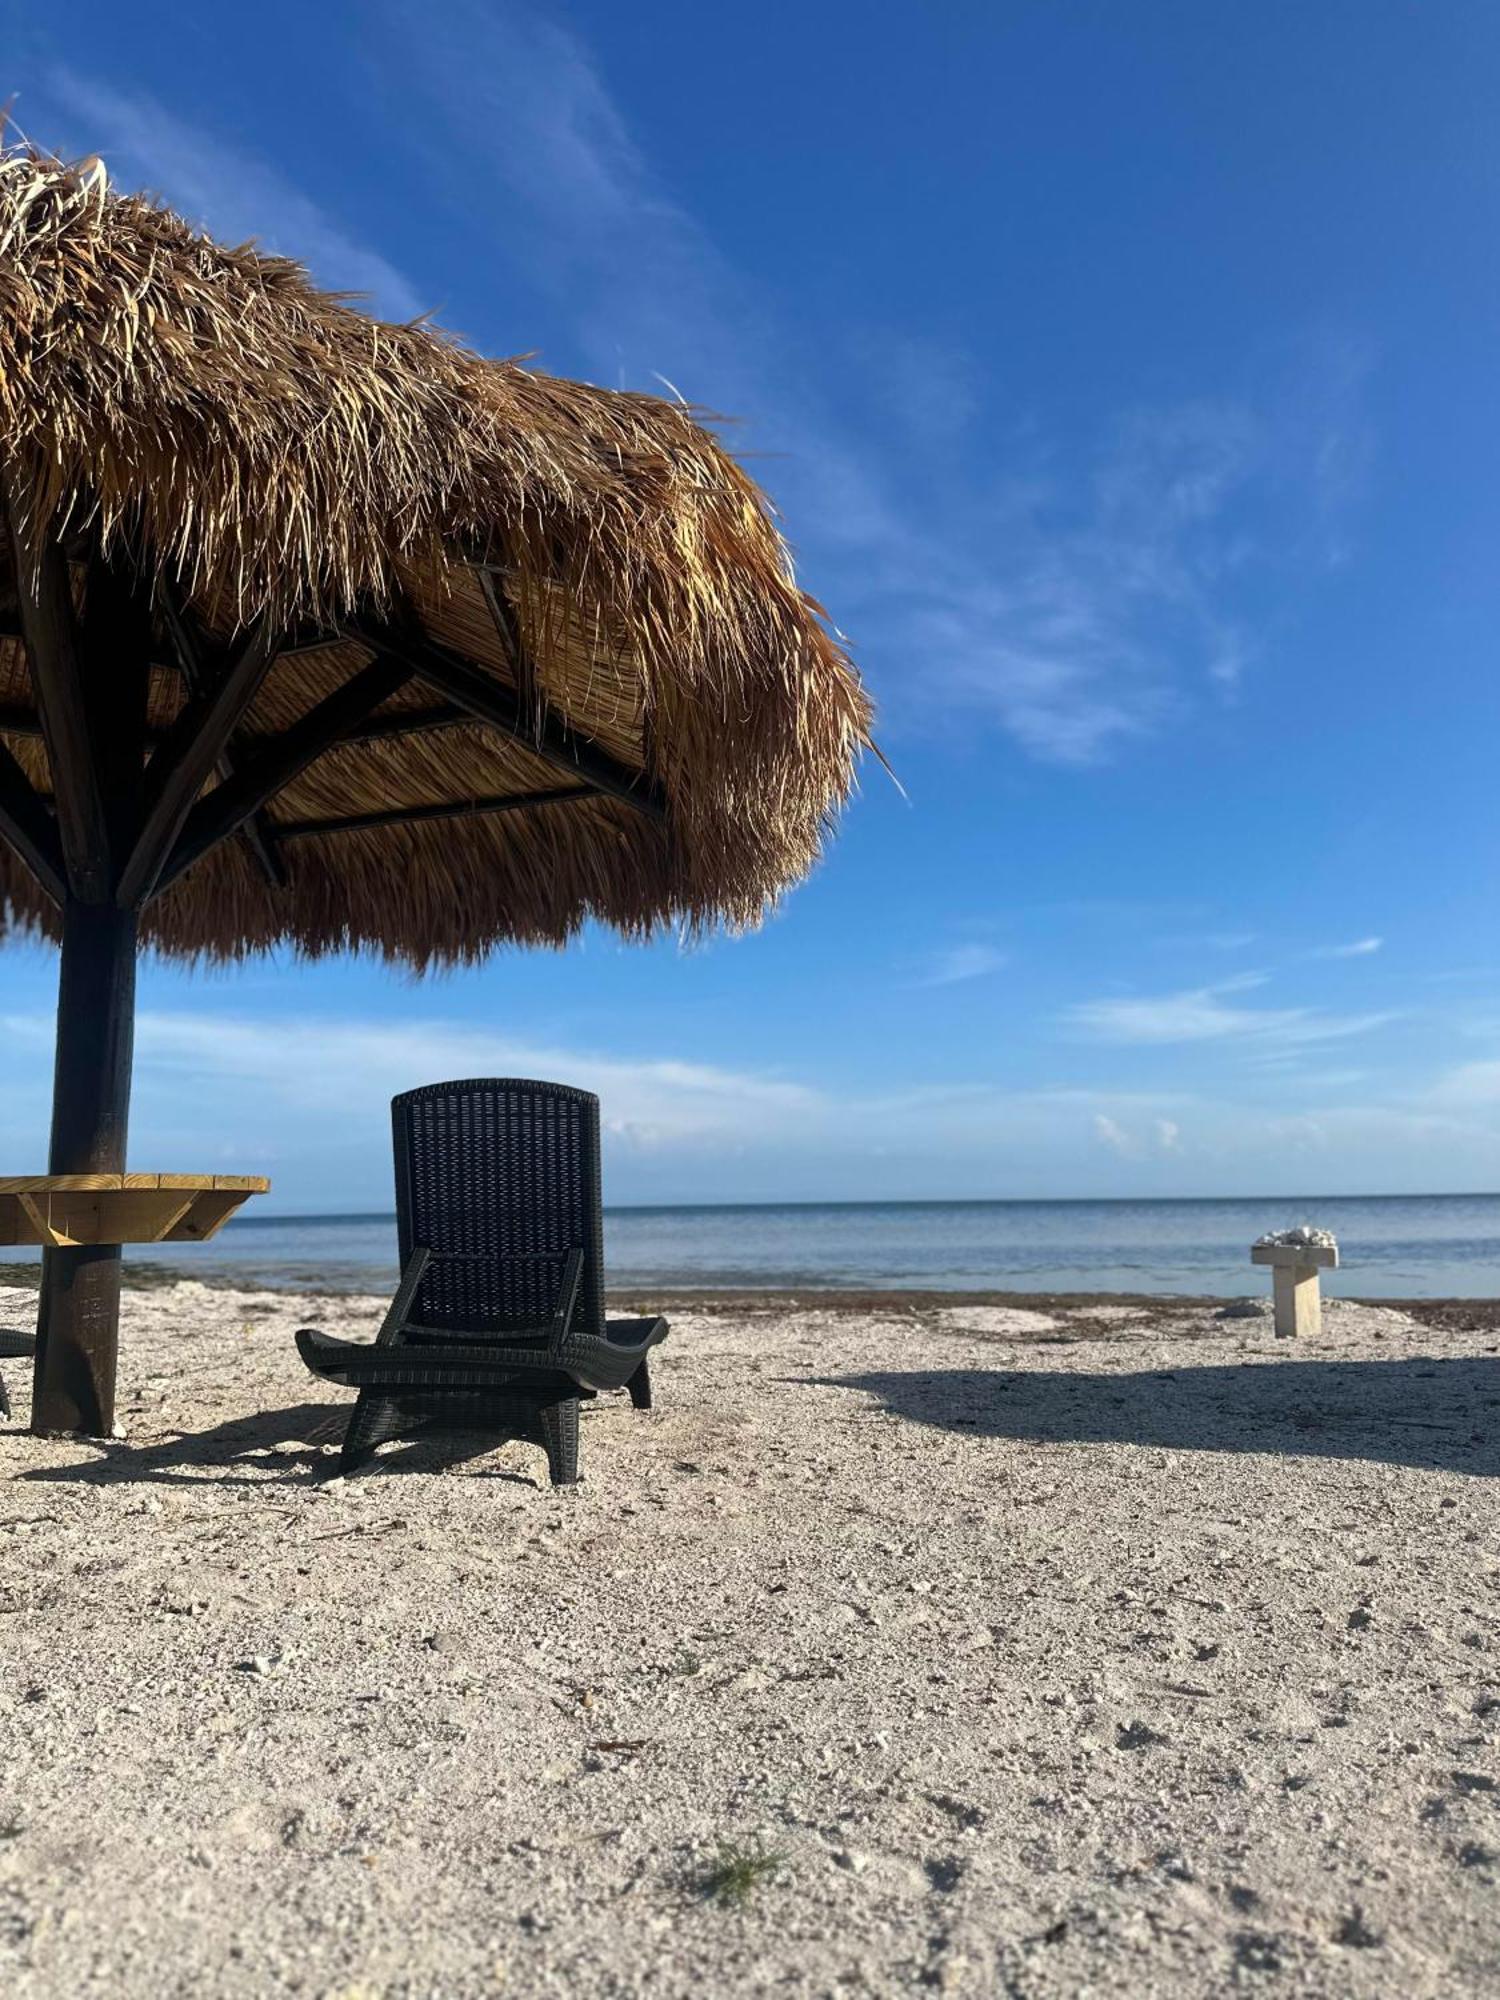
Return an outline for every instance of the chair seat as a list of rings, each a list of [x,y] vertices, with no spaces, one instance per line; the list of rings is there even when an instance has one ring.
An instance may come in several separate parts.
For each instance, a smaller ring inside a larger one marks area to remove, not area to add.
[[[668,1323],[664,1317],[608,1319],[605,1330],[606,1338],[613,1344],[632,1349],[645,1349],[662,1341],[668,1332]]]
[[[624,1388],[649,1349],[666,1337],[667,1321],[659,1318],[608,1322],[605,1337],[571,1333],[556,1352],[536,1344],[512,1344],[513,1336],[488,1339],[455,1331],[441,1338],[430,1328],[421,1344],[353,1342],[309,1327],[296,1333],[297,1347],[305,1363],[315,1375],[349,1386],[380,1388],[503,1390],[541,1394]]]
[[[558,1383],[571,1393],[573,1382],[554,1362],[544,1366],[535,1351],[501,1349],[498,1344],[458,1343],[415,1347],[348,1340],[307,1327],[295,1335],[299,1352],[311,1371],[326,1379],[357,1386],[435,1383],[453,1387],[471,1383],[476,1389],[498,1388],[530,1378],[538,1388]]]
[[[437,1345],[502,1343],[508,1346],[544,1343],[550,1339],[550,1327],[517,1327],[498,1332],[459,1328],[431,1327],[412,1322],[403,1329],[402,1344]],[[663,1317],[610,1319],[606,1321],[604,1337],[612,1344],[628,1348],[646,1348],[664,1339],[668,1324]],[[579,1338],[593,1338],[586,1335],[574,1335]]]

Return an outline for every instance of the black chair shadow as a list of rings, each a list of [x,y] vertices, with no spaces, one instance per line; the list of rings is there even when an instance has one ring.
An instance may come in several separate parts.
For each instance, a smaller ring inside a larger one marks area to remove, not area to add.
[[[1340,1458],[1487,1475],[1500,1473],[1500,1360],[1484,1357],[1421,1357],[1390,1361],[1284,1361],[1193,1367],[1125,1374],[1048,1371],[885,1371],[815,1379],[824,1387],[866,1391],[897,1416],[960,1433],[1041,1442],[1125,1443],[1177,1450],[1221,1451]]]
[[[197,1433],[182,1433],[161,1444],[135,1445],[128,1440],[101,1440],[91,1448],[96,1455],[68,1465],[27,1468],[14,1476],[29,1482],[104,1484],[131,1482],[203,1485],[189,1468],[228,1468],[239,1455],[280,1445],[337,1443],[347,1425],[349,1404],[306,1403],[232,1419]],[[415,1431],[359,1474],[361,1481],[383,1469],[440,1471],[485,1455],[510,1440],[492,1431]],[[233,1473],[216,1483],[260,1486],[304,1483],[309,1473],[322,1480],[338,1475],[338,1457],[310,1448],[279,1453],[271,1466],[253,1479]],[[539,1481],[509,1469],[495,1468],[488,1477],[525,1485],[546,1484],[545,1461],[538,1449]]]
[[[35,1350],[35,1333],[11,1327],[0,1327],[0,1358],[16,1358],[32,1356]]]
[[[386,1472],[399,1474],[411,1471],[433,1473],[446,1472],[515,1442],[528,1445],[527,1462],[536,1461],[535,1477],[509,1468],[493,1467],[483,1477],[551,1491],[542,1449],[513,1433],[499,1433],[489,1430],[466,1431],[447,1425],[398,1439],[356,1473],[360,1482]],[[337,1472],[337,1460],[328,1461],[331,1472]]]

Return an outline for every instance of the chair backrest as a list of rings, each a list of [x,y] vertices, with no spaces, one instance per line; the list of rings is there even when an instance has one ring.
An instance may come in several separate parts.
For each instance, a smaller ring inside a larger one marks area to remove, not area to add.
[[[495,1332],[546,1323],[554,1308],[566,1257],[575,1248],[584,1251],[584,1266],[573,1328],[603,1334],[604,1310],[599,1104],[593,1094],[558,1084],[514,1079],[474,1079],[433,1085],[398,1095],[392,1103],[399,1247],[403,1268],[414,1247],[434,1252],[412,1315],[421,1327]]]

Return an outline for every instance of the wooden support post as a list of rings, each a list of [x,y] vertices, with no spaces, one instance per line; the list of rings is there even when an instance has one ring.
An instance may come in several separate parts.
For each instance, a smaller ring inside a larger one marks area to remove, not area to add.
[[[137,916],[110,903],[88,905],[70,897],[64,905],[53,1115],[48,1171],[55,1173],[118,1172],[125,1168],[133,1037]],[[118,1244],[44,1250],[31,1423],[35,1433],[74,1432],[103,1437],[113,1430],[121,1264]]]
[[[50,1173],[119,1172],[125,1168],[133,1034],[138,912],[114,902],[114,872],[137,838],[141,815],[151,631],[147,592],[138,577],[95,552],[89,561],[81,630],[70,626],[66,563],[57,542],[47,541],[37,559],[46,618],[23,611],[29,660],[43,715],[69,886],[64,903]],[[32,1414],[33,1431],[107,1435],[113,1427],[122,1249],[116,1244],[47,1248],[43,1253]]]

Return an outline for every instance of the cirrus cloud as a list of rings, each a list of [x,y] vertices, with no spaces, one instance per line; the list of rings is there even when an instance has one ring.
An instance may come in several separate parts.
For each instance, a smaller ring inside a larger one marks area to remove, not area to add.
[[[1093,1040],[1120,1044],[1159,1045],[1236,1040],[1288,1047],[1342,1039],[1371,1031],[1398,1017],[1389,1011],[1341,1015],[1306,1007],[1271,1008],[1242,1005],[1233,997],[1267,984],[1267,975],[1246,974],[1230,980],[1161,995],[1113,997],[1075,1003],[1062,1016],[1066,1027]]]

